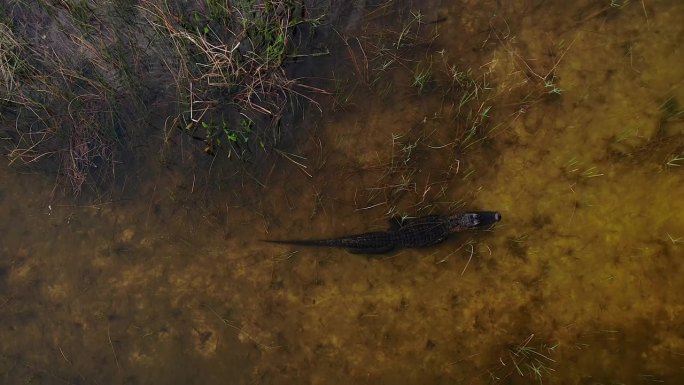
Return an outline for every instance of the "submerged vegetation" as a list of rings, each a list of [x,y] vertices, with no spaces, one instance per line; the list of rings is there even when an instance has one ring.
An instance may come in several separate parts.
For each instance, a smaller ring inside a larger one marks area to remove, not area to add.
[[[335,106],[348,111],[355,101],[351,93],[367,90],[388,103],[420,105],[421,112],[415,121],[409,123],[410,128],[392,132],[388,138],[389,157],[375,167],[378,174],[376,185],[367,188],[356,209],[363,210],[382,206],[387,217],[434,211],[440,209],[454,210],[464,205],[463,201],[449,198],[450,187],[455,179],[467,179],[475,171],[463,162],[463,153],[492,139],[503,123],[496,123],[494,118],[499,112],[493,107],[514,92],[521,92],[522,86],[508,86],[504,93],[493,82],[493,70],[485,65],[477,67],[457,57],[459,52],[449,52],[439,40],[440,31],[447,19],[438,17],[427,18],[419,9],[380,6],[370,12],[368,18],[372,20],[382,19],[381,23],[366,23],[357,36],[343,36],[344,42],[354,75],[351,79],[337,79]],[[551,82],[552,71],[540,81],[525,85],[524,100],[515,103],[528,106],[560,94],[560,88]],[[426,169],[436,170],[434,174],[426,175],[420,171]]]
[[[300,383],[607,384],[650,382],[681,383],[684,339],[677,321],[682,309],[683,201],[684,150],[682,72],[677,42],[667,36],[682,36],[684,4],[623,1],[540,2],[423,2],[397,0],[334,2],[348,8],[332,12],[297,1],[153,0],[9,0],[0,3],[0,145],[16,173],[0,166],[0,255],[0,378],[6,383],[204,383],[296,384]],[[288,250],[265,246],[259,239],[304,239],[386,228],[386,219],[471,210],[500,209],[505,219],[495,230],[456,236],[438,247],[404,252],[373,259],[316,249]],[[52,179],[57,175],[61,187],[82,197],[51,198]],[[354,20],[342,28],[334,22],[342,17]],[[101,191],[94,204],[83,202]]]

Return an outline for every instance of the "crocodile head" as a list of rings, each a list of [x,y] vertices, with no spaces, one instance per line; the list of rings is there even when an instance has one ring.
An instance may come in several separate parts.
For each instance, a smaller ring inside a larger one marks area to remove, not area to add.
[[[459,232],[467,229],[486,228],[490,227],[502,219],[501,213],[494,211],[480,211],[478,212],[470,212],[449,217],[449,226],[451,232]]]

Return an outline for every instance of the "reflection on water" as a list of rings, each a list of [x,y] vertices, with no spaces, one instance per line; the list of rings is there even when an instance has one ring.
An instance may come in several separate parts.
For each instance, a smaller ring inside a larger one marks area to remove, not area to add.
[[[684,161],[682,40],[684,4],[676,1],[632,2],[517,2],[513,5],[452,2],[424,5],[419,22],[404,4],[375,7],[339,51],[340,92],[321,117],[307,117],[301,130],[259,170],[236,174],[182,145],[161,164],[155,155],[129,177],[140,185],[130,186],[114,200],[83,205],[51,200],[52,180],[5,166],[0,167],[0,251],[0,374],[3,383],[168,383],[316,383],[621,384],[684,381],[683,269],[684,243]],[[301,248],[260,243],[263,238],[316,238],[383,229],[389,216],[452,212],[466,209],[501,210],[504,219],[493,231],[464,234],[432,249],[402,251],[376,260],[333,249]],[[423,29],[407,50],[382,49],[377,36],[397,38],[411,22]],[[383,62],[378,52],[407,55],[380,72]],[[446,73],[467,85],[451,89],[444,85]],[[467,89],[482,92],[463,104]]]

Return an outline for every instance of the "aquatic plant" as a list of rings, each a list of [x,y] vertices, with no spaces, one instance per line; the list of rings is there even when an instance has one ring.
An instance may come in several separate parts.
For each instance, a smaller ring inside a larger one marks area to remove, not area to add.
[[[384,19],[379,29],[376,22],[364,24],[360,33],[353,37],[341,35],[355,76],[350,80],[336,79],[337,84],[345,84],[346,88],[337,87],[337,94],[348,106],[355,103],[346,90],[367,89],[386,103],[428,105],[438,108],[421,111],[409,130],[392,132],[388,137],[389,157],[373,168],[379,173],[377,184],[367,189],[358,209],[363,210],[383,206],[387,217],[406,213],[429,212],[436,209],[435,202],[457,208],[464,204],[460,201],[455,202],[446,197],[451,178],[463,171],[457,155],[447,156],[435,156],[436,151],[450,152],[464,151],[485,140],[497,126],[490,127],[493,110],[494,87],[489,82],[486,73],[480,73],[452,59],[445,49],[437,47],[438,27],[445,19],[427,19],[423,13],[410,7],[392,7],[385,5],[372,10],[365,18],[375,20]],[[430,165],[432,169],[445,171],[430,176],[422,172],[430,159],[446,160],[450,164]],[[466,170],[465,178],[472,174],[472,170]]]
[[[613,8],[622,8],[628,4],[629,2],[629,0],[610,0],[610,2],[609,6]]]
[[[684,153],[676,155],[672,155],[668,161],[667,161],[666,165],[672,167],[679,167],[683,165],[684,163]]]
[[[422,65],[419,63],[414,70],[412,86],[417,87],[421,93],[427,85],[433,78],[432,72],[431,65]]]
[[[600,172],[596,166],[588,166],[583,162],[577,159],[577,157],[572,157],[569,161],[565,163],[562,169],[566,175],[566,176],[575,178],[579,177],[589,179],[598,177],[606,175],[602,172]]]
[[[552,357],[559,344],[555,344],[551,345],[541,342],[537,344],[532,343],[535,337],[535,334],[531,334],[519,343],[513,344],[503,350],[499,356],[496,364],[487,371],[491,377],[493,383],[502,383],[503,380],[510,381],[510,377],[517,376],[524,378],[528,378],[535,382],[543,385],[544,379],[556,371],[551,367],[557,362]]]
[[[523,377],[527,375],[538,380],[542,385],[544,376],[553,372],[555,370],[550,366],[556,361],[550,357],[558,345],[549,346],[542,344],[537,347],[529,345],[534,337],[533,333],[522,343],[509,350],[509,356],[518,374]]]
[[[666,98],[664,102],[659,107],[662,114],[665,122],[676,122],[684,120],[684,108],[681,107],[678,101],[675,97],[671,96]]]

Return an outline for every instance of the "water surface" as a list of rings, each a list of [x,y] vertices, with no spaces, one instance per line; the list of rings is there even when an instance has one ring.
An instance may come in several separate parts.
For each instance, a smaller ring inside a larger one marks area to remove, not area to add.
[[[162,152],[149,143],[148,156],[127,173],[129,181],[109,198],[82,203],[53,194],[54,178],[4,165],[0,168],[0,251],[0,374],[3,383],[80,384],[212,383],[287,384],[416,384],[599,384],[680,383],[684,381],[683,269],[684,217],[684,127],[679,103],[684,100],[683,5],[680,1],[572,2],[524,1],[511,5],[494,2],[435,1],[424,4],[367,5],[364,17],[346,31],[348,46],[338,41],[330,64],[346,97],[322,101],[322,115],[312,108],[276,152],[245,172],[236,172],[229,162],[214,163],[181,137]],[[470,209],[499,210],[505,219],[491,231],[462,234],[433,249],[403,251],[377,259],[351,255],[342,250],[278,246],[259,242],[266,238],[316,238],[381,229],[390,216],[447,213]],[[420,10],[424,24],[417,40],[398,51],[405,61],[378,73],[372,47],[397,35]],[[473,102],[458,110],[464,91],[447,87],[451,64],[481,85]],[[421,89],[415,78],[427,67],[433,78]]]

